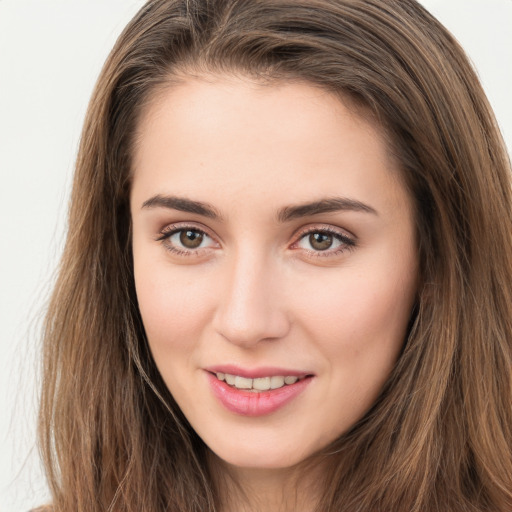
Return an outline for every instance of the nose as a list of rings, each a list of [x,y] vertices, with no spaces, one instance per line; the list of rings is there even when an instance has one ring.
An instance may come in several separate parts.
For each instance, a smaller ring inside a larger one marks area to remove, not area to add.
[[[272,258],[264,255],[259,256],[254,253],[237,256],[234,262],[226,262],[226,271],[222,273],[219,289],[218,304],[213,321],[214,330],[231,343],[247,348],[252,347],[264,340],[274,340],[284,337],[290,329],[290,324],[285,305],[283,283],[283,277],[277,264],[272,262]]]

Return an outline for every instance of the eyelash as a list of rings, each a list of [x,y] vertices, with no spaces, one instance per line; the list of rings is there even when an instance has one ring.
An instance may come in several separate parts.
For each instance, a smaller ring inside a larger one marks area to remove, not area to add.
[[[187,224],[181,224],[177,225],[170,225],[166,227],[161,231],[157,241],[160,241],[166,250],[179,256],[199,256],[206,248],[200,248],[192,250],[190,249],[176,247],[169,242],[170,238],[174,235],[186,231],[191,231],[195,232],[214,240],[214,238],[207,233],[207,231],[196,226]]]
[[[337,249],[313,250],[303,249],[308,252],[310,256],[323,258],[336,256],[347,251],[351,251],[355,249],[356,245],[356,240],[345,234],[335,229],[328,227],[320,227],[313,226],[304,229],[297,234],[297,241],[292,244],[292,248],[296,247],[300,242],[308,236],[315,234],[331,235],[336,240],[342,244]]]
[[[334,249],[319,250],[303,249],[312,257],[332,257],[340,254],[346,251],[352,251],[356,246],[356,240],[330,227],[318,227],[314,226],[303,229],[296,236],[297,240],[291,246],[292,250],[298,250],[298,244],[308,236],[315,234],[326,234],[331,236],[341,244],[338,248]],[[178,225],[170,225],[163,229],[159,234],[160,235],[156,240],[160,242],[164,245],[165,249],[179,256],[198,256],[209,248],[183,249],[169,243],[169,241],[172,236],[185,231],[191,231],[214,240],[214,237],[210,236],[207,231],[196,226],[187,224],[182,224]]]

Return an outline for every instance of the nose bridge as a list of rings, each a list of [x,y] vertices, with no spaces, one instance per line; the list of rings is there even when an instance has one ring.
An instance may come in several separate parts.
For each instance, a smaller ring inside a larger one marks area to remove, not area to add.
[[[275,339],[284,336],[289,328],[285,307],[279,288],[282,280],[276,260],[260,250],[255,250],[245,247],[238,250],[226,264],[226,270],[223,274],[219,289],[219,300],[215,318],[215,327],[218,333],[233,343],[244,346],[251,346],[264,339]]]

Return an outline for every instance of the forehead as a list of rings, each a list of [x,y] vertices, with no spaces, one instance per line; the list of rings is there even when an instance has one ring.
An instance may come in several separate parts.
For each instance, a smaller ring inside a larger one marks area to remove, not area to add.
[[[189,78],[160,91],[146,107],[139,123],[133,162],[133,195],[149,196],[158,193],[178,192],[183,195],[207,195],[220,187],[233,204],[265,197],[270,205],[285,193],[288,201],[308,201],[314,196],[345,195],[380,196],[380,203],[396,202],[396,194],[407,195],[400,184],[398,166],[390,156],[382,129],[366,117],[362,117],[354,107],[333,94],[311,84],[295,82],[261,83],[242,78],[213,76],[206,79]]]

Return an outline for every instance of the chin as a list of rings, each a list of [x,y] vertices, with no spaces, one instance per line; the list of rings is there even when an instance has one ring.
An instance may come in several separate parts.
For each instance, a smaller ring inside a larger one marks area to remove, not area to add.
[[[266,443],[261,440],[259,442],[255,439],[247,438],[238,443],[233,442],[229,438],[223,443],[217,443],[208,445],[211,451],[220,459],[229,465],[237,468],[274,470],[291,468],[303,462],[319,451],[323,447],[318,447],[318,450],[311,447],[304,449],[306,443],[302,442],[302,451],[300,448],[301,444],[288,441],[276,442],[273,440]]]

